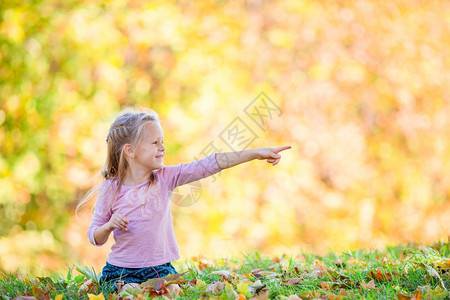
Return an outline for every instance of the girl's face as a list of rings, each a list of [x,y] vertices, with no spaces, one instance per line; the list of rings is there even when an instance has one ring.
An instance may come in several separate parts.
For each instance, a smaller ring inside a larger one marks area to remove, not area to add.
[[[163,133],[162,128],[159,123],[152,122],[146,124],[142,129],[143,138],[136,148],[134,160],[134,163],[138,164],[150,171],[163,167],[163,158],[165,154],[165,148],[163,144],[164,137]]]

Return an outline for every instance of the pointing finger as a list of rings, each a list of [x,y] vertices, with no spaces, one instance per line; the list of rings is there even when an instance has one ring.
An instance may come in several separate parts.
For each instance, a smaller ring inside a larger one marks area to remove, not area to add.
[[[276,148],[272,149],[275,151],[273,152],[279,153],[277,152],[283,151],[289,149],[291,149],[291,146],[283,146],[281,147]]]

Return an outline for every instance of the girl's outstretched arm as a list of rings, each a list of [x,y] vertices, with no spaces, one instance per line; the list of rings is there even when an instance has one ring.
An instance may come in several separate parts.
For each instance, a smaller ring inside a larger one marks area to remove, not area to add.
[[[284,147],[270,148],[260,148],[244,150],[242,151],[217,153],[216,156],[217,162],[220,168],[224,169],[232,167],[242,163],[250,161],[254,159],[258,159],[260,160],[267,159],[267,162],[276,165],[280,161],[281,157],[278,153],[284,150],[290,149],[292,146],[282,146]]]

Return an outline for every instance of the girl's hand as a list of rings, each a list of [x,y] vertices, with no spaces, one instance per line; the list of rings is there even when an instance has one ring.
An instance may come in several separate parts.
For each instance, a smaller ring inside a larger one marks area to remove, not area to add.
[[[284,147],[270,148],[262,148],[258,149],[258,155],[257,159],[261,160],[266,159],[268,163],[273,163],[271,164],[275,165],[280,161],[281,157],[278,153],[284,150],[290,149],[292,147],[290,146],[282,146]]]
[[[111,217],[108,223],[108,227],[112,232],[115,228],[116,229],[127,231],[127,227],[129,222],[126,217],[118,213],[114,213]]]

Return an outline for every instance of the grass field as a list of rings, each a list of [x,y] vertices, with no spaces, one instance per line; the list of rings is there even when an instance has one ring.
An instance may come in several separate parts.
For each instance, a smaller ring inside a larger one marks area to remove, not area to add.
[[[176,266],[179,273],[162,278],[150,280],[133,289],[129,289],[118,294],[102,289],[98,284],[99,275],[87,266],[75,266],[68,270],[66,274],[53,274],[48,277],[24,277],[17,274],[2,274],[0,281],[0,299],[143,299],[154,298],[195,299],[199,298],[208,299],[450,299],[450,244],[446,242],[439,242],[429,245],[410,244],[401,246],[389,247],[383,250],[364,250],[343,252],[338,254],[330,253],[326,256],[302,253],[295,256],[265,257],[256,252],[249,253],[242,256],[211,261],[204,257],[193,257]],[[172,283],[178,283],[183,291],[178,295],[171,295],[165,287]]]

